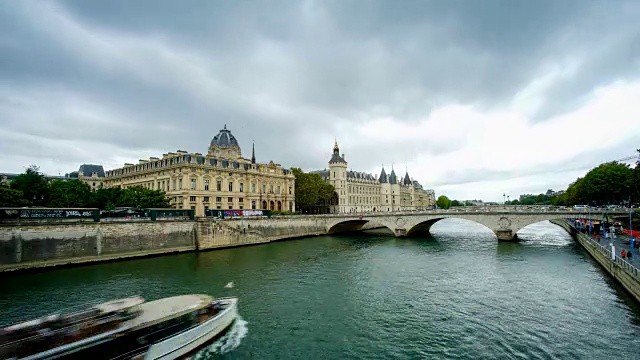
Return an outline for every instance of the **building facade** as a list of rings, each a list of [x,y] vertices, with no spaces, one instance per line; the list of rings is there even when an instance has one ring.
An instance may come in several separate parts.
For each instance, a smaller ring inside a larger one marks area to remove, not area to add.
[[[328,169],[311,172],[318,174],[327,182],[334,185],[337,198],[336,205],[330,205],[330,213],[377,212],[406,211],[421,210],[435,206],[435,194],[433,190],[423,188],[418,181],[412,180],[407,171],[404,177],[398,178],[393,168],[388,176],[383,167],[380,176],[348,170],[344,154],[340,154],[339,147],[336,140],[333,150]]]
[[[105,178],[105,173],[104,169],[102,165],[86,164],[80,166],[79,171],[75,171],[65,175],[66,178],[79,180],[85,183],[89,186],[92,191],[94,191],[103,186],[103,182]]]
[[[259,209],[279,211],[295,211],[295,178],[291,171],[271,161],[267,164],[256,163],[254,146],[251,159],[243,158],[238,141],[225,126],[212,140],[205,156],[200,153],[190,153],[180,150],[163,154],[162,158],[153,157],[148,160],[144,159],[137,164],[126,164],[121,168],[107,171],[104,180],[104,187],[120,186],[124,188],[138,186],[165,191],[170,198],[172,207],[195,210],[196,216],[203,216],[207,209]]]

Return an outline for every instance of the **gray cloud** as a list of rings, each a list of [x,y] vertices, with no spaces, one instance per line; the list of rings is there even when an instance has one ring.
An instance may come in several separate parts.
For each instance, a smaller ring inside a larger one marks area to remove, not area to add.
[[[334,136],[349,137],[339,133],[340,123],[363,124],[373,117],[391,117],[404,122],[423,121],[434,108],[453,103],[473,104],[481,108],[498,108],[512,101],[514,94],[544,74],[549,65],[575,59],[578,65],[573,73],[552,82],[533,120],[542,121],[579,106],[594,88],[621,79],[635,79],[639,74],[640,4],[631,2],[567,1],[514,2],[510,1],[373,1],[305,1],[301,2],[197,1],[186,5],[175,1],[114,1],[92,2],[77,0],[56,3],[8,2],[0,3],[0,96],[0,115],[4,128],[0,147],[5,154],[19,154],[36,162],[43,155],[74,170],[78,161],[116,164],[125,157],[183,149],[204,152],[210,140],[225,123],[233,131],[248,156],[253,139],[260,159],[308,169],[325,167]],[[378,167],[382,161],[410,161],[417,153],[444,154],[464,147],[463,140],[429,139],[427,133],[424,140],[349,148],[349,161],[364,169]],[[6,158],[0,164],[9,171],[20,171],[25,164]],[[453,175],[457,181],[493,175],[489,173]],[[72,147],[74,143],[83,143],[84,152]]]

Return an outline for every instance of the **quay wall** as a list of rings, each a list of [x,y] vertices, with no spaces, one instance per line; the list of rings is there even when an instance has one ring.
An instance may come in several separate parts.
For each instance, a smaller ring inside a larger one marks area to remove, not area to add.
[[[570,233],[591,256],[629,293],[640,303],[640,274],[637,269],[616,255],[616,260],[612,259],[610,250],[598,244],[587,236],[579,232],[565,220],[551,220],[551,222],[562,227]]]
[[[325,219],[314,217],[304,217],[244,218],[219,220],[207,218],[201,218],[196,220],[164,221],[133,220],[129,221],[99,222],[58,222],[0,223],[0,272],[104,261],[188,251],[202,251],[222,248],[260,244],[295,238],[327,234],[328,230]],[[383,226],[373,222],[365,223],[360,230],[376,229]]]
[[[6,271],[65,265],[98,261],[105,261],[133,257],[154,255],[175,252],[192,251],[196,249],[195,221],[148,221],[144,222],[105,222],[61,223],[57,224],[47,223],[0,224],[0,272]]]

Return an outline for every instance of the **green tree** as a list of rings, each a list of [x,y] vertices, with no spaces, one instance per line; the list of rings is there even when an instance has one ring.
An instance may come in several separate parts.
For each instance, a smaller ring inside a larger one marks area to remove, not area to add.
[[[16,190],[4,185],[0,185],[0,207],[19,207],[28,206],[29,202],[24,198],[22,191]]]
[[[35,165],[30,165],[24,173],[17,176],[11,181],[10,185],[11,189],[19,191],[23,193],[25,199],[28,203],[28,205],[40,206],[44,206],[48,203],[49,190],[47,181],[43,174],[39,172],[39,168]]]
[[[49,183],[49,197],[48,206],[51,207],[65,208],[82,207],[89,207],[91,202],[91,191],[89,185],[79,180],[74,179],[66,181],[60,180],[54,180]]]
[[[436,202],[436,205],[439,207],[437,208],[445,209],[449,209],[451,206],[451,202],[449,198],[446,196],[443,195],[439,196]]]
[[[148,208],[166,208],[170,207],[169,199],[163,191],[147,189],[139,186],[126,188],[121,199],[121,206],[135,207],[136,209],[141,210]]]
[[[451,206],[454,207],[462,206],[462,202],[461,204],[458,200],[452,200],[451,202]]]
[[[295,199],[297,207],[303,212],[317,212],[320,208],[324,209],[329,206],[336,196],[334,186],[329,184],[321,178],[321,176],[317,174],[312,174],[304,173],[300,168],[292,168],[291,170],[295,177]]]
[[[125,190],[119,187],[115,187],[111,188],[99,188],[93,192],[91,197],[90,206],[106,210],[112,210],[116,207],[121,206],[125,206],[122,198],[125,192]]]

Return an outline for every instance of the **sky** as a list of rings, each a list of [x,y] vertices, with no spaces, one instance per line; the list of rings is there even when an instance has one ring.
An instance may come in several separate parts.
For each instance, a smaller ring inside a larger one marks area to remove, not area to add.
[[[254,141],[258,162],[273,162],[307,171],[326,168],[336,138],[351,170],[379,174],[382,166],[420,182],[424,187],[451,198],[502,201],[504,193],[512,196],[562,189],[600,163],[635,155],[640,139],[640,1],[545,1],[484,0],[322,1],[218,1],[114,0],[38,1],[0,1],[0,172],[19,173],[32,163],[52,176],[77,170],[82,163],[102,164],[106,170],[179,149],[205,154],[211,140],[225,125],[236,137],[247,159]]]

